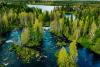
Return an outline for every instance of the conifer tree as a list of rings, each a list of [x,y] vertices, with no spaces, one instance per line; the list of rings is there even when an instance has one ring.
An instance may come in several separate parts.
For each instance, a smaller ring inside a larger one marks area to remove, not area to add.
[[[89,24],[88,20],[89,20],[87,15],[84,25],[84,31],[83,35],[85,36],[87,33],[89,29],[87,28],[89,28]]]
[[[21,44],[23,45],[27,43],[28,43],[28,42],[30,38],[30,33],[29,28],[24,28],[21,34]]]
[[[97,29],[96,23],[93,21],[93,23],[91,25],[89,34],[91,39],[92,40],[95,35],[95,33]]]
[[[7,29],[9,25],[8,18],[6,13],[5,12],[2,18],[2,23],[5,30],[7,31]]]
[[[69,65],[70,61],[69,56],[65,48],[63,46],[59,52],[58,57],[58,66],[61,67],[69,67]]]
[[[71,42],[69,47],[70,51],[69,49],[71,63],[70,66],[72,67],[76,67],[76,63],[78,58],[78,53],[76,45],[76,40],[72,41],[74,42]]]
[[[34,38],[32,38],[36,41],[41,41],[43,29],[42,27],[42,23],[38,21],[40,20],[36,19],[34,24],[33,25],[32,29]]]

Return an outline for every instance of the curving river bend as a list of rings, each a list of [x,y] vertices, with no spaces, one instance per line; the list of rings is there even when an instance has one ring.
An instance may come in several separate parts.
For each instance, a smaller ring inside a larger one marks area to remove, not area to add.
[[[0,46],[0,64],[6,65],[4,66],[7,67],[57,67],[56,59],[55,54],[56,51],[59,50],[56,46],[56,44],[54,36],[50,33],[49,29],[45,29],[44,32],[43,36],[43,40],[42,51],[45,57],[45,59],[43,59],[40,61],[33,61],[28,64],[23,64],[20,59],[18,59],[15,53],[10,51],[11,46],[12,44],[11,42],[13,41],[17,43],[20,43],[20,37],[21,31],[15,30],[12,31],[7,39],[7,40],[2,46],[1,48]],[[78,63],[79,67],[100,67],[100,57],[98,57],[94,54],[89,51],[88,49],[84,48],[78,48]],[[66,50],[68,49],[66,46]]]

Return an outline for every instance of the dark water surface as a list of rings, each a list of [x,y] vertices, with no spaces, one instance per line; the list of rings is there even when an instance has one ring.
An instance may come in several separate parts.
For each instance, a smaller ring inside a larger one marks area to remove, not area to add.
[[[59,50],[56,46],[55,38],[54,37],[49,31],[50,30],[45,30],[43,35],[43,39],[42,52],[44,56],[44,59],[38,60],[40,61],[33,60],[28,64],[23,64],[20,59],[17,58],[15,53],[10,51],[11,45],[12,45],[11,41],[12,42],[20,43],[20,33],[22,32],[15,30],[13,31],[12,31],[7,39],[7,41],[2,45],[4,46],[0,47],[0,64],[2,64],[6,66],[7,67],[57,67],[56,59],[55,54],[56,51]],[[90,52],[88,49],[84,48],[78,48],[78,61],[79,67],[100,67],[100,57]],[[67,46],[66,49],[68,49]]]

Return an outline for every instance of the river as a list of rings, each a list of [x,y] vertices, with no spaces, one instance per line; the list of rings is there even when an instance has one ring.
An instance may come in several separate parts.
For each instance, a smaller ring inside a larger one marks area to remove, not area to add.
[[[26,66],[33,67],[57,67],[56,59],[55,54],[56,51],[60,49],[56,47],[56,43],[55,38],[50,32],[49,29],[46,29],[44,30],[43,39],[42,52],[45,58],[46,59],[42,59],[39,61],[33,61],[28,64],[23,64],[21,60],[17,58],[16,54],[12,51],[10,51],[11,45],[12,45],[12,41],[18,43],[20,43],[20,35],[21,31],[17,30],[12,31],[8,37],[7,36],[7,40],[2,46],[1,48],[0,46],[0,64],[6,65],[4,66],[7,67],[28,67]],[[78,62],[77,62],[79,66],[80,67],[100,67],[100,59],[99,59],[100,57],[96,57],[98,56],[96,55],[88,50],[89,49],[83,48],[78,48]],[[68,48],[69,47],[66,47],[66,51]]]

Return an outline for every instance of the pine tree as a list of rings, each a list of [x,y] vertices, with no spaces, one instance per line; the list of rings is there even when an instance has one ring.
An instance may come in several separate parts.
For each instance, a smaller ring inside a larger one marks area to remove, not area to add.
[[[62,19],[59,19],[59,29],[58,27],[59,31],[59,34],[62,35],[63,34],[64,24],[64,18],[60,18]]]
[[[5,12],[2,18],[2,21],[4,29],[7,31],[9,25],[8,18],[6,13]]]
[[[24,28],[21,34],[21,44],[23,45],[27,44],[30,38],[30,33],[29,28]]]
[[[21,14],[20,12],[18,17],[20,20],[20,25],[23,26],[27,26],[28,24],[28,20],[27,22],[28,17],[27,19],[28,13],[24,12],[21,12]]]
[[[32,29],[34,38],[32,38],[36,41],[41,41],[43,29],[42,27],[42,23],[38,21],[40,20],[36,19],[35,21],[35,25],[34,23]]]
[[[59,29],[58,25],[58,21],[56,19],[50,23],[51,31],[52,32],[56,34],[57,36],[58,32],[58,28]]]
[[[69,65],[70,61],[69,56],[65,48],[63,46],[59,52],[58,57],[58,66],[61,67],[69,67]]]
[[[75,40],[72,42],[71,43],[69,47],[70,50],[69,50],[71,62],[70,66],[76,67],[76,63],[78,58],[78,54],[76,44],[76,40]]]
[[[88,31],[89,25],[88,19],[89,20],[87,15],[84,26],[84,31],[83,35],[85,36],[89,30]]]
[[[81,34],[83,31],[82,32],[83,27],[83,23],[84,25],[83,20],[78,20],[80,21],[73,22],[73,38],[71,39],[78,40],[80,38]]]
[[[95,35],[95,33],[97,29],[96,23],[93,21],[93,24],[92,22],[91,26],[89,34],[91,39],[92,40]]]

